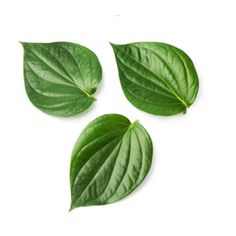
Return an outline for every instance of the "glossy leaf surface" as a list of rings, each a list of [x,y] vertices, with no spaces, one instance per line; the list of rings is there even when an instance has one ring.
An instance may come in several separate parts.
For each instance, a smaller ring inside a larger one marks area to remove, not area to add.
[[[116,45],[112,44],[116,59],[119,72],[120,81],[125,95],[132,104],[138,108],[149,113],[157,115],[174,115],[182,112],[185,113],[187,108],[194,102],[198,92],[198,77],[191,59],[181,50],[173,46],[167,44],[154,42],[140,42],[123,45]]]
[[[74,147],[72,155],[70,174],[72,200],[71,209],[82,206],[108,204],[119,200],[125,197],[133,191],[144,179],[149,171],[152,159],[152,143],[149,135],[142,125],[136,121],[132,125],[126,117],[116,114],[108,114],[97,118],[93,121],[83,130]]]
[[[102,72],[100,64],[95,54],[90,50],[80,45],[67,42],[55,42],[53,43],[22,43],[24,50],[24,76],[26,92],[31,102],[39,109],[49,114],[60,116],[70,116],[78,114],[87,109],[92,104],[95,99],[92,95],[96,90],[102,77]]]

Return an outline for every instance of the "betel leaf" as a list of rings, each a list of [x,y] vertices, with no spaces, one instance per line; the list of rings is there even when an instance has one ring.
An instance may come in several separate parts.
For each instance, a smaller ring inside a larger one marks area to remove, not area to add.
[[[97,118],[89,124],[82,132],[73,149],[70,172],[71,192],[72,198],[71,209],[82,206],[97,205],[102,205],[112,203],[125,197],[138,187],[144,179],[149,171],[152,159],[152,143],[149,135],[142,125],[137,121],[132,124],[126,117],[116,114],[108,114]]]
[[[95,99],[92,95],[96,90],[102,77],[102,70],[97,57],[92,51],[85,47],[77,44],[66,42],[42,43],[27,43],[23,42],[22,44],[24,48],[24,77],[26,92],[31,102],[39,109],[49,114],[60,116],[72,116],[80,113],[89,107]]]
[[[183,51],[173,46],[167,44],[154,42],[140,42],[122,45],[118,45],[112,44],[116,59],[119,73],[120,81],[125,95],[132,104],[138,108],[146,112],[157,115],[174,115],[182,112],[185,113],[187,108],[193,103],[197,95],[199,86],[197,73],[191,60]]]

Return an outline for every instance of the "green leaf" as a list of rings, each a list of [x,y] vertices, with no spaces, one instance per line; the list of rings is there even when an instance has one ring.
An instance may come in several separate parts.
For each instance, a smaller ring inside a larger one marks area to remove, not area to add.
[[[132,124],[126,117],[116,114],[108,114],[97,118],[89,124],[82,132],[73,149],[70,172],[71,192],[72,198],[71,209],[82,206],[110,204],[117,201],[125,197],[138,187],[144,179],[149,171],[152,159],[152,143],[148,133],[137,121]]]
[[[120,81],[125,95],[132,104],[138,108],[146,112],[157,115],[174,115],[182,112],[185,113],[187,108],[193,103],[197,95],[199,86],[197,73],[191,60],[183,51],[173,46],[167,44],[154,42],[140,42],[123,45],[116,45],[112,44],[116,59],[119,72]]]
[[[24,48],[24,77],[26,92],[31,102],[39,109],[46,113],[59,116],[70,116],[78,114],[84,111],[92,104],[95,99],[91,94],[94,94],[102,78],[102,70],[100,64],[96,55],[89,49],[77,44],[66,42],[42,43],[27,43],[23,42],[22,44]]]

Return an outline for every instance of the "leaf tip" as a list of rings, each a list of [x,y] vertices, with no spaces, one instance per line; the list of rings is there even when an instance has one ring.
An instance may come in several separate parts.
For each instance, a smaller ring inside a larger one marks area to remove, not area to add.
[[[109,43],[114,50],[118,45],[110,42]]]
[[[25,42],[19,41],[18,41],[18,43],[20,43],[24,48]]]
[[[28,43],[27,42],[19,41],[18,41],[22,46],[24,49],[25,49]]]
[[[72,202],[69,209],[69,212],[71,212],[75,207]]]

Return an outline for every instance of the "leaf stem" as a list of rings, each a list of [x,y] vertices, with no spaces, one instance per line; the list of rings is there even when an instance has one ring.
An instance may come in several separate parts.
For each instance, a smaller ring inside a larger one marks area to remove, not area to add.
[[[89,94],[90,93],[85,92],[86,95],[90,98],[96,101],[97,100],[94,96]]]
[[[187,103],[183,100],[176,94],[174,92],[174,94],[179,101],[184,105],[186,109],[189,107]]]
[[[140,121],[136,120],[131,124],[130,125],[128,129],[129,130],[134,127],[135,124],[139,122]]]
[[[82,91],[83,92],[90,98],[96,101],[97,99],[95,97],[84,90],[83,91],[80,87],[80,91],[81,89]]]

